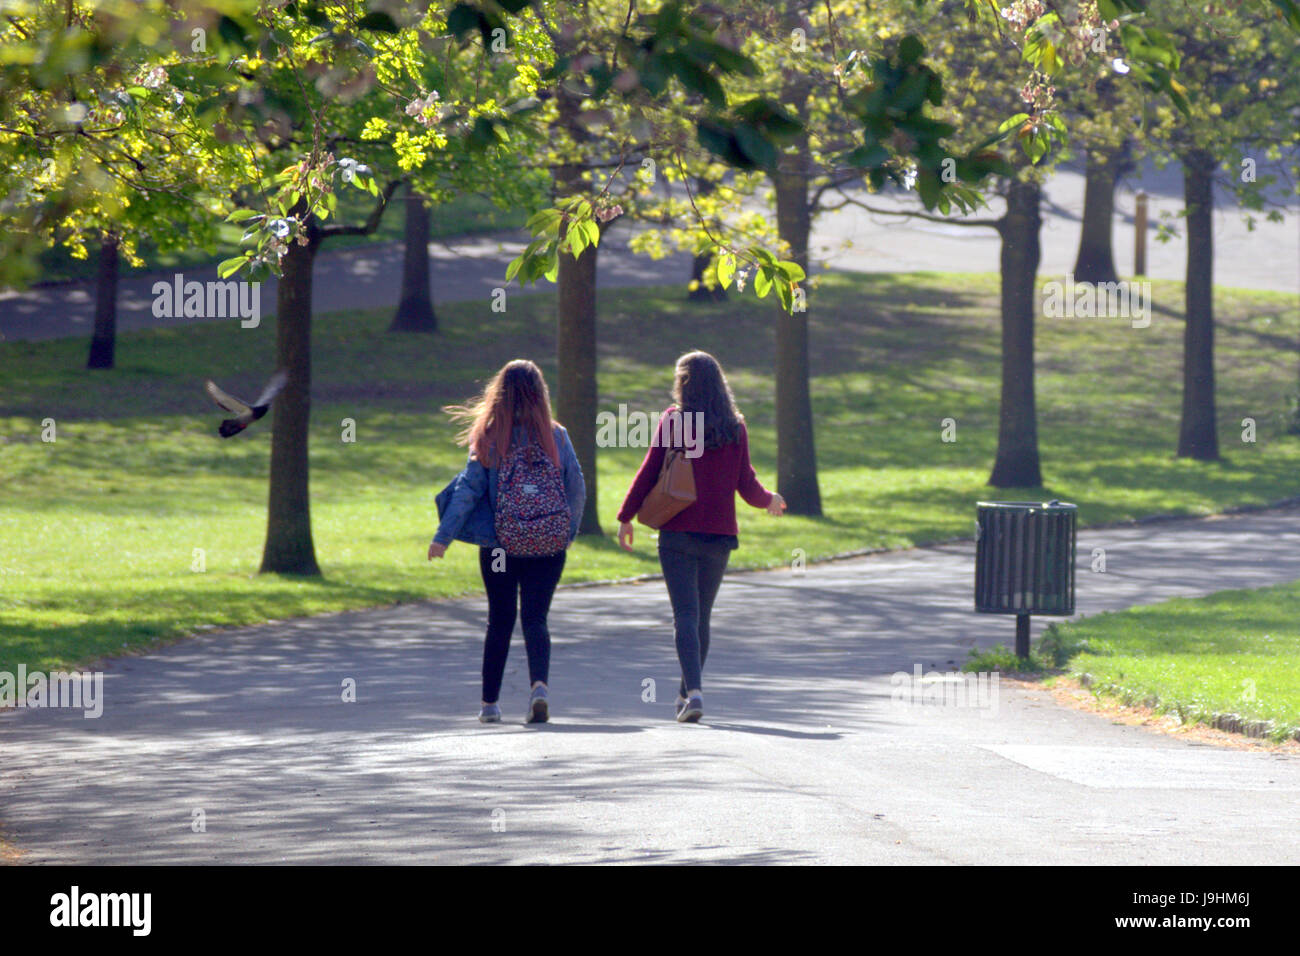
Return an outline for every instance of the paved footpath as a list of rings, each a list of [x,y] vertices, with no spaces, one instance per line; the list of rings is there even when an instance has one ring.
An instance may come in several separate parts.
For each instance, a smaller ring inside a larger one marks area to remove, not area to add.
[[[1300,862],[1300,759],[1187,742],[1058,706],[1042,691],[1001,687],[994,711],[891,701],[891,673],[961,662],[969,647],[1010,640],[1013,621],[970,611],[973,545],[966,542],[788,570],[730,575],[719,597],[701,726],[672,722],[675,670],[667,600],[660,582],[561,590],[553,608],[553,724],[529,728],[520,724],[528,684],[522,646],[516,638],[502,699],[511,722],[486,728],[475,721],[482,599],[412,605],[279,623],[199,637],[146,657],[114,660],[106,667],[104,716],[94,721],[66,711],[11,711],[0,718],[0,826],[30,863],[521,863],[574,862],[1280,864]],[[1272,512],[1083,532],[1079,540],[1079,609],[1086,614],[1188,594],[1300,579],[1300,507]],[[1107,573],[1088,570],[1094,547],[1107,548]],[[357,703],[342,703],[340,686],[355,679]],[[645,701],[645,680],[655,680],[656,702]],[[192,830],[197,811],[204,813],[206,832]]]

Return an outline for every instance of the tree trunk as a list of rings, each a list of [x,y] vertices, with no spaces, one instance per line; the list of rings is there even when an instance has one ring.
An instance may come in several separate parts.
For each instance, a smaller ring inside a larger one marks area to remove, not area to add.
[[[1114,206],[1114,195],[1119,173],[1119,165],[1115,158],[1101,152],[1089,151],[1087,157],[1085,192],[1081,237],[1074,270],[1074,279],[1079,282],[1119,282],[1114,263],[1112,241]]]
[[[421,197],[412,187],[408,187],[405,199],[404,252],[403,278],[399,303],[390,328],[389,332],[437,332],[437,319],[433,307],[430,286],[431,279],[428,246],[430,227],[430,214]]]
[[[777,489],[787,503],[789,513],[812,516],[822,515],[815,447],[813,417],[810,388],[809,337],[806,311],[786,312],[778,304],[776,318],[775,393],[777,445]],[[780,167],[772,176],[776,200],[779,236],[789,245],[791,258],[809,273],[808,245],[812,219],[808,201],[808,145],[805,137],[800,137],[795,154],[782,156]]]
[[[1183,396],[1178,456],[1207,461],[1218,460],[1214,363],[1213,274],[1213,174],[1216,164],[1213,155],[1197,150],[1183,157],[1185,206],[1187,210],[1187,257],[1185,289],[1185,315]]]
[[[560,254],[557,280],[558,292],[557,362],[558,380],[556,403],[557,417],[567,428],[586,482],[587,498],[579,530],[580,534],[601,534],[597,503],[597,476],[596,419],[598,410],[596,292],[597,246],[588,246],[577,259],[566,252]]]
[[[1034,330],[1037,301],[1036,275],[1040,259],[1041,191],[1038,184],[1012,181],[1008,192],[1006,213],[999,227],[1001,242],[1000,264],[1001,276],[1002,372],[998,448],[989,484],[995,487],[1041,487],[1042,483],[1037,436],[1034,377]]]
[[[312,275],[316,240],[305,247],[292,242],[282,261],[282,273],[277,292],[276,327],[276,365],[287,372],[287,382],[273,406],[267,533],[260,572],[319,576],[310,520],[308,434],[310,412],[311,362]]]
[[[587,494],[584,510],[579,526],[579,534],[602,535],[598,512],[596,422],[598,410],[596,285],[597,279],[597,247],[588,245],[577,259],[566,252],[559,252],[557,282],[557,416],[567,429],[584,476]],[[580,120],[581,98],[562,84],[555,88],[559,119],[573,143],[582,144],[592,138]],[[555,191],[558,198],[583,191],[583,167],[577,163],[566,163],[555,168]],[[557,52],[567,55],[570,51],[563,41]]]
[[[105,233],[102,238],[97,269],[96,304],[93,333],[87,363],[87,369],[109,369],[114,368],[117,313],[116,309],[119,272],[119,239],[115,234]]]

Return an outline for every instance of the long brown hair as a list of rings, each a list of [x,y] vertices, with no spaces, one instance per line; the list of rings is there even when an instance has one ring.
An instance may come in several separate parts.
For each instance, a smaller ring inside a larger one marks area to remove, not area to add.
[[[704,448],[714,448],[738,442],[744,419],[736,406],[733,394],[720,365],[711,354],[698,350],[684,354],[677,360],[672,391],[672,399],[684,413],[703,413],[704,433]]]
[[[531,438],[538,443],[555,464],[559,466],[559,456],[554,437],[549,392],[541,371],[533,361],[517,359],[508,363],[495,374],[478,397],[463,405],[443,407],[453,420],[466,423],[457,437],[458,443],[470,447],[480,463],[486,467],[495,467],[504,459],[509,450],[515,424],[524,424]]]

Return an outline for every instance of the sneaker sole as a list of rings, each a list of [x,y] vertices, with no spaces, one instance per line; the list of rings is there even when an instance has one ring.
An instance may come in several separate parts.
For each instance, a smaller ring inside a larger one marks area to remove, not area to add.
[[[497,723],[501,722],[501,718],[499,715],[489,716],[484,716],[480,715],[478,719],[480,723],[488,724],[489,723]]]
[[[547,700],[543,698],[533,701],[526,723],[545,723],[549,721],[549,706]]]
[[[677,718],[677,722],[690,723],[698,723],[702,717],[703,713],[702,708],[684,708],[679,714]]]

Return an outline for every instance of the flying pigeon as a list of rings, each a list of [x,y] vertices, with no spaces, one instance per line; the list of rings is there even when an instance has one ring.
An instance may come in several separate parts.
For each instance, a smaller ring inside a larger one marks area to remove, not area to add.
[[[248,404],[224,392],[211,380],[205,381],[205,388],[209,396],[222,408],[236,416],[222,421],[218,429],[221,437],[228,438],[241,432],[253,422],[261,418],[267,413],[274,398],[283,388],[287,380],[287,374],[282,370],[278,370],[271,378],[255,402]]]

